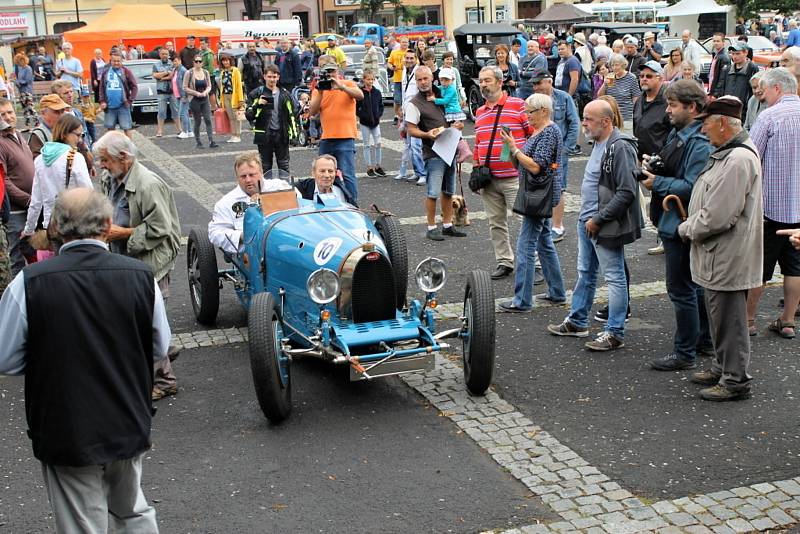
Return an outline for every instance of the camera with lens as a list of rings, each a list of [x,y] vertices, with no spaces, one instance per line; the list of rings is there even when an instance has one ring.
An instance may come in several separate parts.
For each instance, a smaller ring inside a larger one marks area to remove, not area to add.
[[[332,89],[332,81],[338,68],[336,65],[328,64],[321,68],[317,69],[316,77],[317,79],[317,90],[328,90]]]
[[[658,175],[663,173],[665,166],[663,159],[658,155],[654,155],[645,162],[644,161],[642,165],[644,169],[652,174]],[[641,170],[637,170],[636,177],[637,181],[642,181],[647,180],[648,177]]]

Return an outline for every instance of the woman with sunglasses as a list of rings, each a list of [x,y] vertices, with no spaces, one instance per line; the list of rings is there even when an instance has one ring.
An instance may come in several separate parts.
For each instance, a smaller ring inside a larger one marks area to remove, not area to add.
[[[34,161],[35,172],[32,184],[31,198],[28,210],[26,223],[21,235],[30,237],[34,234],[40,215],[43,216],[42,228],[47,229],[56,197],[65,189],[77,187],[94,188],[84,156],[76,149],[84,134],[82,122],[72,114],[63,114],[53,128],[53,140],[44,144],[40,154]]]
[[[213,138],[212,125],[209,95],[214,88],[210,74],[203,66],[202,56],[198,55],[193,59],[193,68],[184,75],[183,86],[189,100],[189,108],[192,114],[194,122],[194,135],[197,148],[204,148],[200,137],[200,129],[201,119],[205,124],[210,148],[218,147]]]

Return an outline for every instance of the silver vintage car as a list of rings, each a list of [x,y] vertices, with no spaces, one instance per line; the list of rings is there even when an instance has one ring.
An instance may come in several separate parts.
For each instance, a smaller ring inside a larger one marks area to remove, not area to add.
[[[133,72],[138,85],[138,93],[133,103],[133,111],[137,111],[143,113],[156,113],[158,110],[158,103],[156,85],[156,80],[152,75],[153,65],[160,61],[153,59],[136,60],[126,61],[122,64]]]
[[[347,64],[342,75],[347,79],[360,81],[363,75],[363,60],[366,50],[364,45],[344,45],[341,47],[347,58]],[[377,72],[375,85],[381,92],[384,101],[393,99],[393,88],[390,84],[386,64],[385,56],[382,48],[374,47],[380,54],[378,74]]]

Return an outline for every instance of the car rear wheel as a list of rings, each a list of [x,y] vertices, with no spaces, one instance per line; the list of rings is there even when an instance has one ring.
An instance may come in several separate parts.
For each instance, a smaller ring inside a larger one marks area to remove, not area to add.
[[[407,246],[404,234],[397,219],[391,215],[381,215],[376,220],[375,225],[383,240],[388,252],[394,274],[396,303],[396,309],[402,309],[405,307],[408,281],[408,257]]]
[[[272,293],[257,293],[252,299],[248,316],[248,340],[252,375],[257,398],[260,408],[269,421],[277,424],[287,418],[291,410],[291,383],[290,358],[281,348],[283,333],[282,323]]]
[[[483,104],[484,100],[481,94],[480,89],[478,85],[472,84],[469,89],[467,97],[468,110],[471,118],[474,122],[476,119],[476,114],[479,107]]]
[[[475,395],[483,395],[491,384],[493,373],[495,357],[495,312],[493,288],[489,274],[484,271],[475,270],[469,273],[465,290],[462,333],[463,365],[465,381],[469,392]]]
[[[197,321],[205,325],[210,325],[214,323],[218,312],[219,304],[219,280],[215,248],[209,241],[206,229],[191,229],[187,245],[187,270],[192,307]]]

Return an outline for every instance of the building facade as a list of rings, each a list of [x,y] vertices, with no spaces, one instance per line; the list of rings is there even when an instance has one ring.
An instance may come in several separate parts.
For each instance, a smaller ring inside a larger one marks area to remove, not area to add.
[[[272,20],[296,18],[300,21],[303,35],[308,36],[314,33],[320,32],[318,0],[278,0],[272,5],[264,0],[260,19],[265,20]],[[248,20],[242,0],[228,0],[227,20],[233,21],[238,20]]]
[[[2,0],[0,7],[0,39],[8,40],[15,37],[25,37],[44,34],[48,33],[45,23],[43,6],[41,0]]]
[[[368,14],[360,9],[361,0],[318,0],[322,24],[320,31],[330,31],[343,34],[355,23],[364,22],[371,22],[386,26],[396,26],[405,22],[394,10],[394,4],[384,3],[384,9],[378,12],[374,18],[369,18]],[[445,24],[454,2],[446,0],[404,0],[403,5],[418,7],[419,15],[411,22],[415,24],[431,24],[438,25]]]

